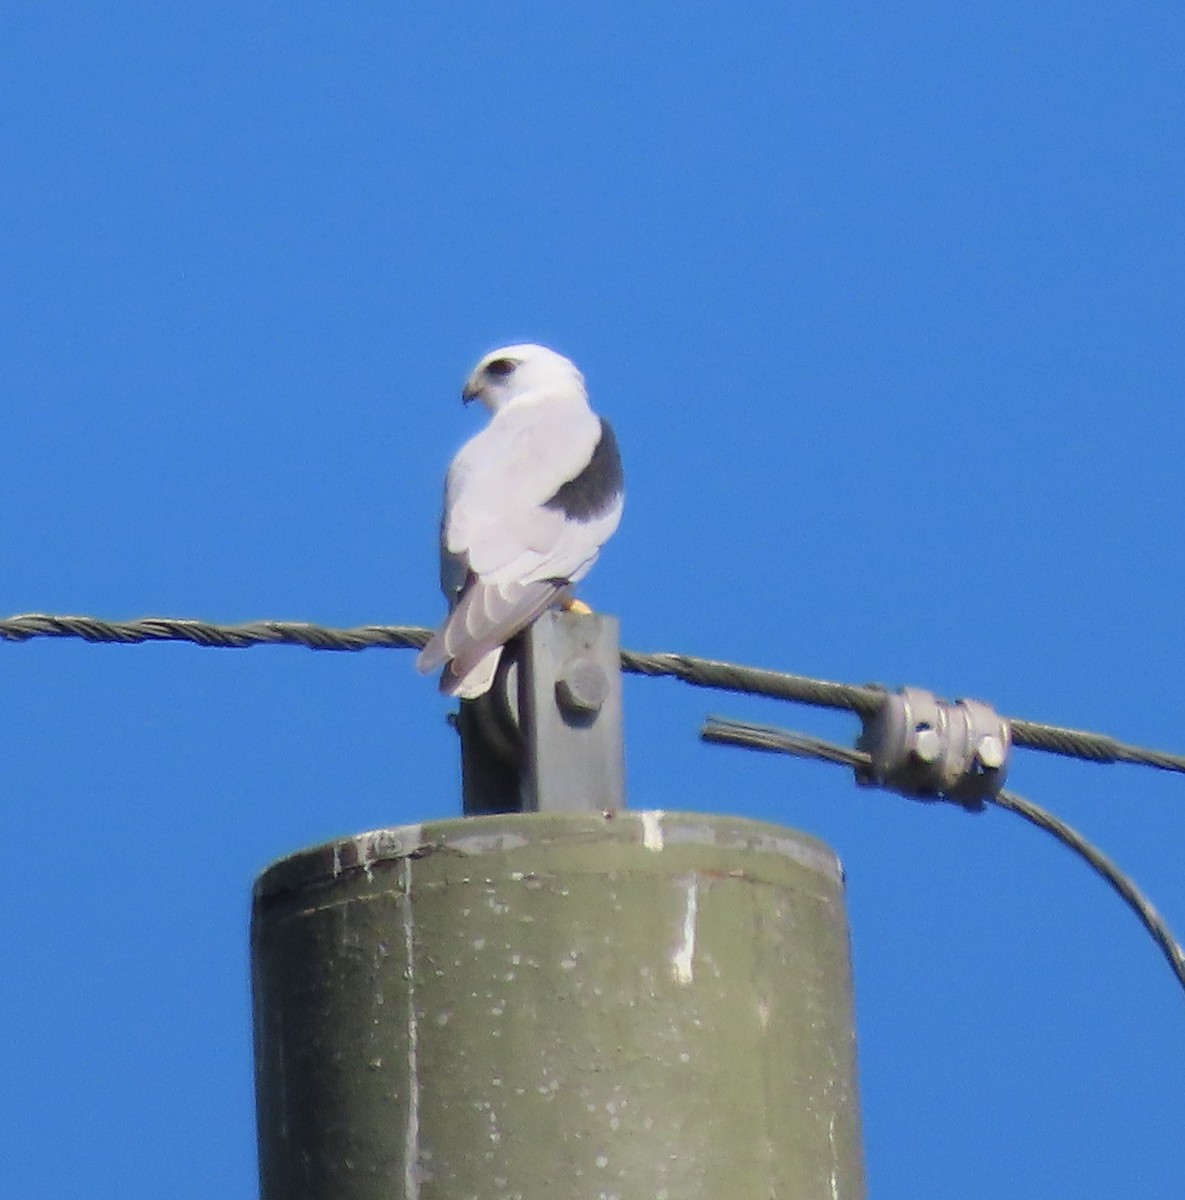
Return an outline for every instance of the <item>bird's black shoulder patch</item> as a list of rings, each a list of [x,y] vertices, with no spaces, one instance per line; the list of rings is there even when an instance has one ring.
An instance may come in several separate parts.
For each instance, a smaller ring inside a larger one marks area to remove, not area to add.
[[[576,477],[562,485],[545,503],[545,507],[562,511],[567,518],[585,523],[606,513],[623,491],[624,479],[616,438],[608,422],[599,417],[601,434],[589,463]]]

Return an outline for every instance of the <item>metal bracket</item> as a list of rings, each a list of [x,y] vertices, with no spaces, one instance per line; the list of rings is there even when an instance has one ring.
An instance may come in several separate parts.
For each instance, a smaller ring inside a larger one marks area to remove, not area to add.
[[[856,746],[871,756],[871,766],[857,769],[857,783],[884,787],[916,798],[949,798],[971,809],[981,808],[985,797],[996,794],[1005,782],[1011,742],[1010,726],[990,706],[974,700],[945,701],[922,689],[908,687],[887,695],[875,714],[867,719]]]
[[[461,736],[464,814],[533,811],[602,812],[624,808],[624,766],[618,622],[609,616],[553,611],[545,612],[530,628],[507,646],[491,691],[476,700],[462,702],[456,725]]]

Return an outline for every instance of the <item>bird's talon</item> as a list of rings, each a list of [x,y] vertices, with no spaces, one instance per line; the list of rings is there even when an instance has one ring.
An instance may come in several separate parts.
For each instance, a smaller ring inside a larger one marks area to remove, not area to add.
[[[562,605],[564,611],[583,616],[592,615],[593,611],[586,603],[574,598],[565,601]]]

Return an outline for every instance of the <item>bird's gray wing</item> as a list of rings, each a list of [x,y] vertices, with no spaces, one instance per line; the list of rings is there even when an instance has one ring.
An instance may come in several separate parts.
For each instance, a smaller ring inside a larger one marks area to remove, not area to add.
[[[450,469],[446,487],[444,546],[447,553],[464,555],[469,569],[486,583],[516,582],[565,574],[564,514],[546,503],[566,483],[578,475],[589,464],[600,436],[600,422],[579,397],[560,397],[502,411],[461,450]]]

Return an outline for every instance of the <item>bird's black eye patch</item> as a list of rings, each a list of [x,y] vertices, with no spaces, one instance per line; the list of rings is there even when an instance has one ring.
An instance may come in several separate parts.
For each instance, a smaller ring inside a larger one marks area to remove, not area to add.
[[[496,379],[503,379],[510,375],[517,365],[516,361],[510,358],[498,358],[489,363],[485,369],[486,374]]]

